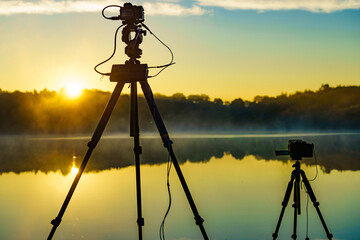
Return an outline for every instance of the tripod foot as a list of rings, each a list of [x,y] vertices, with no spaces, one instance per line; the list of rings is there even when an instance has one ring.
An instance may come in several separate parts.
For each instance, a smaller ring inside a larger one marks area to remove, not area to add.
[[[273,233],[272,235],[273,239],[274,240],[278,237],[278,234],[277,233]]]

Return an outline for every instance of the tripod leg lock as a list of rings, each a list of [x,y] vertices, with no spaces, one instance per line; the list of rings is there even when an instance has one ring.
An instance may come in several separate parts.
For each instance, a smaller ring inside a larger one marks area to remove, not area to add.
[[[134,147],[134,150],[133,148],[135,154],[142,154],[142,147],[140,146],[136,147]]]
[[[57,217],[51,221],[51,224],[57,227],[59,226],[62,220],[61,218]]]
[[[204,221],[204,219],[199,216],[197,216],[193,219],[195,219],[196,225],[202,225],[202,224]]]
[[[137,221],[138,226],[144,226],[144,218],[138,218]]]
[[[172,144],[173,144],[173,141],[169,139],[168,135],[165,135],[167,136],[163,138],[164,147],[167,149],[169,149]],[[170,143],[170,146],[169,145]]]
[[[96,146],[98,142],[98,141],[92,139],[92,140],[88,142],[87,146],[90,148],[93,148],[93,150]]]

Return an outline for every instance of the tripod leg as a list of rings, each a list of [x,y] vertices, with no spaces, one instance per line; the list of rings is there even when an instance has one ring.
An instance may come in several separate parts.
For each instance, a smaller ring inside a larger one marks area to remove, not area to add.
[[[329,231],[326,224],[324,219],[320,211],[319,207],[319,203],[316,198],[314,193],[306,176],[304,171],[302,170],[301,169],[300,173],[302,177],[303,181],[308,193],[311,200],[317,212],[322,224],[325,231],[328,239],[331,240],[333,236]]]
[[[295,240],[297,237],[297,215],[301,214],[300,213],[300,175],[298,170],[294,170],[295,177],[294,196],[294,204],[293,202],[294,214],[293,231],[293,235],[290,237]]]
[[[285,208],[286,208],[289,201],[290,195],[291,197],[291,192],[293,188],[294,176],[294,171],[291,176],[291,179],[288,184],[285,194],[282,204],[282,208],[281,211],[277,224],[275,231],[272,235],[273,239],[274,240],[278,237],[278,233],[280,228],[281,222],[284,214]]]
[[[110,117],[116,103],[119,97],[124,85],[123,83],[118,83],[115,88],[107,105],[104,112],[90,141],[87,145],[89,148],[84,158],[77,174],[73,182],[64,202],[56,218],[51,221],[51,223],[53,226],[49,235],[47,239],[51,240],[58,226],[60,225],[62,218],[69,203],[77,185],[84,170],[88,161],[102,134]]]
[[[142,151],[139,141],[139,134],[138,111],[137,84],[138,83],[135,82],[131,83],[131,119],[130,124],[131,122],[130,131],[130,136],[134,137],[134,146],[135,160],[136,180],[137,202],[137,213],[138,217],[137,221],[138,227],[139,240],[142,240],[142,226],[144,226],[144,218],[142,217],[141,192],[140,169],[140,155]]]
[[[189,203],[195,218],[196,225],[198,225],[202,234],[203,238],[207,240],[208,238],[207,234],[203,225],[204,220],[200,216],[197,209],[188,187],[179,165],[176,158],[171,145],[172,143],[169,137],[163,121],[155,103],[151,89],[147,81],[141,81],[140,83],[145,97],[159,132],[165,147],[168,149],[170,156],[176,171]]]

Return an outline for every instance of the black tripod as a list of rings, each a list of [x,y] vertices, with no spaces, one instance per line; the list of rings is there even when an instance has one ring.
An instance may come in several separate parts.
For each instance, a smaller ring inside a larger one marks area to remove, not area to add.
[[[301,158],[299,159],[292,159],[297,161],[295,163],[293,166],[296,170],[292,170],[291,179],[288,184],[286,192],[282,203],[282,207],[275,231],[272,235],[273,239],[274,240],[278,237],[278,234],[284,212],[289,200],[293,186],[295,183],[294,190],[294,202],[292,206],[294,209],[294,218],[293,233],[291,238],[295,240],[297,237],[296,232],[297,234],[297,215],[301,215],[300,204],[300,191],[301,177],[303,182],[311,200],[317,212],[322,224],[325,231],[328,239],[331,240],[333,236],[329,231],[327,227],[324,219],[320,211],[319,207],[319,203],[316,198],[314,193],[306,176],[304,171],[300,169],[300,162]],[[307,240],[310,238],[305,238]]]
[[[53,226],[47,240],[52,238],[63,217],[65,211],[73,194],[92,152],[99,141],[124,86],[126,82],[131,84],[131,113],[130,134],[134,139],[134,150],[135,158],[136,180],[137,204],[137,220],[139,240],[142,240],[142,226],[144,226],[144,219],[142,216],[141,197],[140,174],[140,155],[142,151],[139,141],[138,107],[137,84],[139,82],[156,125],[164,145],[168,151],[190,206],[194,215],[196,225],[198,225],[204,239],[209,239],[203,225],[204,220],[200,216],[197,209],[177,160],[172,147],[172,143],[154,100],[152,91],[147,80],[147,64],[142,64],[135,58],[139,58],[142,52],[139,46],[142,40],[142,34],[145,34],[145,31],[141,29],[141,26],[133,23],[128,23],[123,30],[123,40],[127,45],[124,52],[131,58],[123,65],[113,65],[110,77],[110,81],[118,82],[93,135],[90,142],[87,144],[88,150],[63,204],[56,218],[50,222]],[[129,40],[131,31],[137,33],[132,40]]]

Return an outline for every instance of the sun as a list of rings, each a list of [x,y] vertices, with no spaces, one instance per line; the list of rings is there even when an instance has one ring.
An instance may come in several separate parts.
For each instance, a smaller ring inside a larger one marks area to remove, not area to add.
[[[66,95],[67,95],[72,98],[75,98],[80,96],[83,90],[82,85],[77,82],[69,82],[65,87],[66,91]]]
[[[72,166],[71,171],[72,174],[75,175],[78,173],[79,169],[74,166]]]

